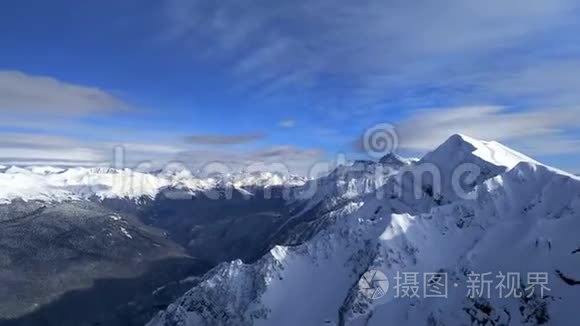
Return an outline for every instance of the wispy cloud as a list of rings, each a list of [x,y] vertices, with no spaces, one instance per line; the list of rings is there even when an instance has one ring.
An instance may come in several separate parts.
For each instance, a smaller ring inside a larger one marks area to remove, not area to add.
[[[497,77],[481,83],[480,88],[487,90],[499,96],[520,99],[532,103],[537,106],[541,105],[560,106],[577,106],[580,102],[580,77],[580,59],[565,59],[559,58],[557,59],[538,61],[533,64],[527,65],[516,72],[508,70],[502,73],[498,73]]]
[[[17,133],[0,133],[0,147],[5,148],[23,147],[38,148],[49,148],[60,147],[64,148],[68,147],[77,146],[81,143],[71,138],[56,135],[40,134]]]
[[[8,162],[21,162],[29,160],[33,160],[39,164],[51,164],[55,161],[84,162],[84,163],[91,162],[94,164],[105,161],[108,159],[107,155],[101,150],[89,148],[23,148],[10,148],[0,147],[0,161],[5,163]]]
[[[198,146],[199,144],[222,145],[229,145],[247,143],[261,139],[264,135],[256,134],[217,136],[197,135],[188,137],[196,140],[192,143],[179,142],[177,138],[168,138],[164,140],[138,142],[120,139],[116,141],[90,140],[75,137],[38,133],[0,133],[0,164],[5,165],[13,164],[22,165],[53,165],[82,166],[111,165],[120,158],[114,157],[114,153],[124,153],[122,159],[129,168],[144,163],[161,168],[165,163],[178,161],[195,170],[210,164],[218,163],[234,172],[251,167],[262,166],[266,168],[274,166],[285,166],[289,172],[297,174],[306,174],[314,163],[325,160],[325,151],[315,148],[301,148],[289,145],[264,145],[252,148],[224,146]]]
[[[27,161],[41,162],[43,163],[55,161],[84,162],[96,162],[104,160],[108,157],[102,148],[96,148],[93,146],[89,146],[76,139],[68,137],[46,134],[12,133],[0,133],[0,162]]]
[[[271,146],[245,151],[238,151],[234,152],[230,151],[204,150],[192,150],[180,153],[176,158],[192,166],[198,168],[215,163],[228,167],[232,172],[246,169],[250,166],[260,166],[264,167],[273,166],[284,166],[288,172],[295,174],[307,175],[310,168],[316,163],[321,161],[326,162],[325,151],[318,149],[302,149],[292,146]]]
[[[283,127],[284,128],[292,128],[296,126],[296,121],[291,119],[287,119],[289,120],[283,120],[279,122],[279,126]]]
[[[532,154],[580,153],[580,143],[574,133],[580,124],[580,115],[576,109],[569,109],[520,111],[498,106],[473,106],[470,107],[443,108],[419,111],[396,125],[401,148],[418,151],[425,151],[433,149],[453,133],[463,133],[480,139],[495,140],[513,144],[518,148]]]
[[[184,139],[189,143],[193,144],[208,145],[236,145],[250,143],[260,140],[264,139],[266,135],[259,133],[253,133],[249,134],[226,135],[208,134],[189,135]]]
[[[0,133],[0,162],[36,162],[33,164],[52,164],[58,162],[68,162],[72,165],[75,161],[82,165],[112,162],[112,156],[115,148],[123,148],[128,160],[133,163],[143,160],[168,160],[174,157],[179,153],[188,150],[188,146],[178,146],[170,143],[144,142],[140,143],[121,139],[115,142],[99,140],[84,140],[79,138],[41,133],[5,133]]]
[[[0,111],[4,113],[17,114],[36,113],[43,114],[76,115],[100,112],[109,112],[117,110],[130,108],[129,104],[107,92],[98,88],[68,83],[51,77],[31,75],[16,71],[0,71]]]
[[[254,91],[275,91],[274,86],[284,89],[312,90],[311,101],[317,102],[324,98],[333,97],[332,107],[338,110],[357,110],[376,107],[393,92],[399,97],[414,97],[407,88],[434,88],[474,99],[494,99],[503,94],[501,83],[510,83],[511,95],[516,95],[518,86],[511,83],[509,74],[517,74],[528,80],[526,68],[544,60],[545,48],[541,37],[547,33],[559,33],[558,28],[567,27],[557,36],[572,41],[576,33],[564,34],[570,30],[569,22],[574,22],[578,3],[571,0],[559,0],[530,3],[524,0],[506,1],[468,2],[459,0],[411,2],[374,0],[365,2],[307,1],[278,2],[274,5],[267,1],[257,0],[243,3],[229,0],[209,3],[201,0],[170,0],[165,11],[167,38],[188,47],[195,43],[195,53],[199,55],[201,47],[211,53],[201,60],[216,60],[229,64],[225,66],[238,81],[236,85],[241,84]],[[525,67],[518,59],[522,57],[522,52],[529,53]],[[483,88],[485,83],[492,83],[499,88]],[[329,105],[319,103],[327,111]],[[553,92],[550,96],[561,96]]]

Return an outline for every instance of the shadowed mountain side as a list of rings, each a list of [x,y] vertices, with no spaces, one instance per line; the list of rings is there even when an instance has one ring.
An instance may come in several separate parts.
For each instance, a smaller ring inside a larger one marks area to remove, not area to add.
[[[117,326],[144,325],[152,316],[152,312],[163,309],[177,297],[194,285],[195,279],[173,282],[193,275],[201,275],[209,268],[208,264],[186,257],[181,258],[174,258],[153,262],[143,275],[133,278],[109,278],[96,280],[91,288],[69,291],[52,302],[23,317],[7,320],[0,320],[0,326],[25,326],[32,325],[55,326],[94,326],[98,325]]]
[[[166,188],[153,198],[145,196],[138,198],[107,198],[91,197],[89,201],[50,203],[38,201],[16,201],[0,207],[0,275],[0,308],[0,317],[6,325],[135,325],[144,324],[150,317],[196,284],[197,277],[217,264],[238,259],[251,264],[278,244],[297,245],[308,240],[334,218],[326,215],[350,201],[342,195],[350,195],[350,187],[336,189],[341,180],[352,181],[360,172],[351,175],[350,168],[342,167],[340,171],[330,176],[315,188],[321,196],[301,198],[297,194],[305,189],[287,188],[282,186],[234,188],[217,188],[205,193],[186,188]]]
[[[236,259],[241,259],[245,261],[253,261],[263,255],[270,247],[269,237],[292,216],[292,211],[283,197],[282,190],[274,187],[266,193],[264,189],[253,189],[251,194],[243,193],[237,190],[232,190],[231,195],[225,195],[209,198],[206,194],[175,190],[170,193],[162,192],[153,200],[145,200],[139,206],[130,201],[110,199],[102,201],[103,205],[119,211],[128,212],[138,216],[142,223],[167,231],[167,237],[184,248],[191,256],[210,261],[215,264]]]
[[[97,203],[82,201],[55,203],[15,201],[7,205],[0,206],[0,318],[9,319],[18,318],[50,304],[69,291],[87,289],[94,285],[95,280],[111,278],[126,279],[139,278],[149,272],[151,267],[159,261],[174,259],[192,261],[182,248],[166,238],[163,231],[140,223],[136,217],[129,214],[118,214]],[[178,273],[171,275],[160,275],[160,280],[168,281],[179,279],[182,275]],[[102,296],[103,300],[114,300],[116,293],[112,297]]]
[[[235,259],[251,262],[269,250],[273,244],[270,238],[285,222],[292,213],[280,189],[271,189],[269,195],[262,189],[254,189],[252,194],[234,191],[230,198],[209,199],[205,194],[173,193],[171,197],[160,193],[155,199],[141,198],[137,200],[115,199],[54,203],[17,201],[0,207],[0,289],[0,325],[142,325],[154,314],[195,285],[196,278],[218,263]]]

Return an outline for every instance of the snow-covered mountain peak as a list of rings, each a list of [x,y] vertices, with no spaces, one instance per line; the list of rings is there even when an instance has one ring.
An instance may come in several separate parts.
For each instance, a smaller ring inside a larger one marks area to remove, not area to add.
[[[284,185],[295,186],[303,185],[306,181],[306,179],[302,177],[289,174],[276,173],[272,172],[266,172],[254,171],[252,172],[244,172],[233,174],[228,176],[228,182],[232,183],[236,187],[240,188],[245,187],[255,187],[253,186],[264,187],[280,186]]]
[[[576,177],[541,164],[496,142],[481,141],[462,135],[455,135],[408,169],[421,169],[421,163],[433,163],[441,166],[442,174],[451,173],[461,163],[472,163],[481,168],[481,177],[470,186],[477,196],[466,198],[453,197],[444,192],[443,200],[432,201],[427,206],[422,198],[367,195],[363,197],[343,196],[331,175],[321,180],[330,181],[316,194],[342,198],[341,205],[326,205],[323,216],[307,225],[319,227],[316,235],[303,243],[287,247],[273,247],[263,258],[248,266],[237,261],[219,266],[205,276],[204,280],[150,322],[149,326],[206,325],[387,325],[575,325],[573,317],[580,295],[576,288],[580,263],[573,255],[578,251],[577,229],[580,225],[580,179]],[[407,278],[398,278],[401,273],[418,276],[417,291],[431,283],[423,278],[427,274],[444,274],[449,290],[441,300],[427,297],[419,292],[416,297],[401,295],[397,286]],[[495,277],[509,273],[522,278],[514,281],[515,289],[521,291],[534,289],[530,274],[540,272],[549,276],[548,295],[533,293],[524,297],[507,297],[495,291],[502,282]],[[392,285],[382,299],[369,299],[361,287],[361,276],[368,271],[381,271]],[[493,281],[488,295],[469,296],[469,288],[472,278],[469,273],[488,274]],[[366,175],[349,181],[358,184]]]
[[[412,159],[404,158],[392,152],[391,152],[383,156],[379,161],[379,163],[396,168],[400,168],[406,165],[410,165],[413,161]]]
[[[91,167],[74,167],[66,169],[48,166],[29,166],[25,167],[11,166],[4,171],[0,171],[0,203],[10,202],[15,199],[30,200],[56,201],[88,199],[92,197],[105,198],[121,198],[138,199],[144,196],[152,198],[165,189],[172,188],[188,190],[192,193],[197,192],[202,192],[225,186],[237,188],[283,186],[296,186],[304,184],[305,179],[301,177],[292,175],[281,175],[267,172],[245,173],[239,173],[208,177],[193,175],[188,169],[171,169],[149,173],[136,171],[128,168],[121,169],[103,166]]]
[[[3,172],[6,174],[28,174],[32,173],[32,172],[26,169],[16,166],[10,166]]]
[[[444,165],[456,166],[457,164],[469,162],[472,163],[480,163],[485,162],[488,164],[499,167],[503,167],[510,169],[522,161],[531,162],[539,164],[538,162],[527,156],[509,148],[495,141],[486,141],[478,140],[462,134],[454,134],[433,151],[425,155],[421,161]]]
[[[369,160],[357,160],[338,165],[328,176],[333,179],[343,178],[348,176],[350,178],[363,174],[370,173],[374,172],[377,166],[377,162]]]
[[[344,164],[339,165],[328,175],[335,178],[354,178],[370,174],[374,174],[377,172],[391,174],[402,168],[411,164],[417,159],[405,158],[391,152],[392,153],[387,154],[377,161],[361,159],[347,162]]]
[[[66,169],[57,167],[49,166],[29,166],[31,167],[27,167],[27,169],[36,174],[44,174],[44,175],[61,173],[65,171],[66,171]]]

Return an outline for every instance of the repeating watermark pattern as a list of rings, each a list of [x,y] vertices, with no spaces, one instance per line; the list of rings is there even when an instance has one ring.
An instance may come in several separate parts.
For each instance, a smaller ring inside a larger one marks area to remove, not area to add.
[[[449,298],[449,286],[455,288],[464,287],[466,297],[473,299],[480,298],[489,299],[496,298],[500,299],[517,298],[538,296],[542,297],[551,290],[549,286],[549,272],[529,272],[524,274],[517,272],[509,272],[505,273],[500,271],[496,273],[488,272],[481,273],[471,272],[467,275],[467,280],[463,285],[457,280],[450,285],[448,273],[442,272],[397,272],[393,278],[393,295],[394,299]],[[389,278],[379,270],[368,270],[361,278],[358,283],[360,293],[369,299],[376,300],[385,296],[389,289]]]
[[[366,130],[363,136],[362,143],[363,148],[368,155],[377,159],[382,157],[397,150],[399,145],[399,138],[395,126],[388,123],[381,123]]]
[[[248,174],[257,173],[270,173],[272,177],[284,181],[274,186],[265,187],[261,193],[266,199],[272,198],[274,189],[277,196],[282,195],[284,199],[309,199],[315,196],[328,180],[320,182],[321,178],[328,176],[331,172],[340,170],[341,173],[332,174],[334,185],[338,192],[349,192],[349,196],[358,191],[361,196],[373,191],[378,199],[391,198],[423,199],[429,196],[434,203],[442,204],[457,199],[473,200],[478,193],[473,190],[476,183],[486,178],[482,174],[490,171],[472,162],[452,162],[457,166],[448,166],[449,162],[431,162],[425,161],[397,162],[393,165],[377,163],[376,159],[397,151],[400,145],[398,133],[394,125],[383,123],[371,127],[365,131],[362,140],[362,148],[375,161],[349,161],[346,154],[338,154],[334,160],[326,160],[312,163],[304,176],[307,181],[303,186],[293,182],[285,182],[294,178],[288,165],[283,162],[254,162],[241,166],[237,164],[233,166],[223,161],[211,161],[196,167],[194,172],[190,170],[186,162],[174,161],[156,169],[159,176],[171,175],[173,171],[180,170],[182,175],[189,175],[216,187],[205,189],[204,193],[208,199],[231,199],[235,194],[234,188],[238,186],[233,182],[221,182],[223,176],[237,175],[241,170]],[[144,177],[143,174],[149,173],[155,164],[149,160],[126,169],[126,153],[122,145],[114,148],[112,167],[123,172],[113,176],[112,187],[125,194],[136,194],[147,193],[148,189],[163,189],[163,194],[167,197],[178,199],[186,199],[191,196],[187,191],[188,184],[179,184],[180,180],[170,181],[176,183],[153,185],[167,180]],[[99,190],[103,185],[99,184],[99,177],[92,180],[88,178],[86,186]],[[351,178],[355,177],[365,183],[364,187],[352,186]],[[363,164],[349,164],[353,162]],[[488,155],[494,157],[495,153]]]
[[[419,272],[407,272],[405,273],[398,273],[395,277],[395,283],[394,288],[396,291],[395,297],[400,298],[420,298],[419,289],[420,285],[419,280]]]
[[[448,286],[447,288],[448,281],[448,277],[447,273],[423,273],[423,297],[428,298],[447,298],[448,294]]]
[[[376,270],[370,270],[363,274],[358,283],[359,288],[362,294],[368,298],[374,300],[380,299],[387,294],[389,287],[389,283],[388,279],[386,275],[380,271]]]

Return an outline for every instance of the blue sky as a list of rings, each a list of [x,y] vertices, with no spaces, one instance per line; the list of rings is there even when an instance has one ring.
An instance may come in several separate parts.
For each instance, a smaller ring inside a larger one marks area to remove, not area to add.
[[[400,154],[419,155],[431,149],[453,133],[461,132],[476,138],[497,140],[547,163],[580,173],[580,40],[579,5],[572,0],[541,1],[364,1],[213,1],[183,0],[155,1],[52,1],[6,0],[0,6],[0,110],[5,118],[0,123],[0,162],[13,163],[89,164],[108,160],[114,145],[124,145],[130,162],[183,160],[194,165],[214,160],[243,164],[264,161],[280,161],[300,172],[314,161],[332,158],[339,152],[353,158],[364,156],[356,145],[366,129],[385,122],[396,126]]]

